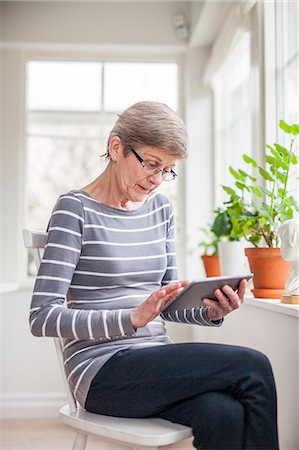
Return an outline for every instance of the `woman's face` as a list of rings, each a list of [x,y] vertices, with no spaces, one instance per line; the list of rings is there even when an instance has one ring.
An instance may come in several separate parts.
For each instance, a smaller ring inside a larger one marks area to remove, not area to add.
[[[141,203],[145,201],[149,194],[155,190],[162,183],[162,173],[160,170],[157,174],[151,175],[144,172],[142,164],[132,150],[125,157],[122,151],[117,154],[115,161],[115,173],[117,180],[117,185],[121,196],[128,201]],[[146,146],[140,146],[134,150],[143,161],[152,165],[155,165],[161,169],[169,171],[174,168],[177,158],[168,154],[165,150],[154,147]]]

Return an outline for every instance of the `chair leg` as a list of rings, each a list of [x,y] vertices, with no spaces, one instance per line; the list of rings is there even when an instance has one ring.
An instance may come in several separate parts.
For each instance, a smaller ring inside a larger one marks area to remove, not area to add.
[[[85,450],[86,448],[87,439],[87,435],[82,433],[77,433],[76,435],[72,449],[73,450]]]

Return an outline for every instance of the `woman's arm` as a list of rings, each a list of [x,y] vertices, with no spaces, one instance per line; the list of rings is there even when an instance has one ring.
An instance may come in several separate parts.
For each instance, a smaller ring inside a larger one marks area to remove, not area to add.
[[[160,314],[164,320],[173,322],[194,324],[206,326],[220,326],[224,320],[211,321],[208,315],[208,306],[204,307],[200,307],[189,310],[174,311]],[[169,225],[168,227],[166,239],[167,267],[165,274],[162,280],[162,286],[165,286],[169,283],[173,283],[178,281],[178,277],[176,260],[175,239],[175,233],[174,214],[171,207],[170,209]]]
[[[79,198],[71,193],[60,197],[53,211],[48,227],[47,242],[41,264],[37,275],[32,298],[30,313],[30,325],[32,333],[36,336],[46,336],[76,339],[86,339],[107,341],[117,339],[122,339],[136,334],[131,322],[131,309],[103,310],[70,309],[63,306],[77,265],[80,257],[83,237],[84,221],[84,213],[82,204]]]

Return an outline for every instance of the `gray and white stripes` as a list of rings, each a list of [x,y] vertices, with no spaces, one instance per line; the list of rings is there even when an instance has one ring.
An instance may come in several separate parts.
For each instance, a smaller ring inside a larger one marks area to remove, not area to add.
[[[167,199],[160,194],[154,194],[141,208],[131,211],[119,210],[99,203],[83,191],[72,191],[58,199],[49,223],[47,243],[34,288],[30,316],[30,322],[32,333],[37,336],[59,336],[65,339],[64,356],[66,369],[71,387],[78,401],[84,407],[86,397],[92,379],[109,358],[119,350],[133,346],[148,345],[159,345],[171,342],[166,335],[163,317],[158,317],[144,328],[135,330],[130,321],[131,310],[145,300],[153,291],[158,289],[164,284],[177,280],[174,234],[173,212]],[[197,308],[191,311],[181,311],[165,315],[166,320],[204,325],[215,326],[207,317],[206,308]],[[67,297],[67,309],[63,304]]]

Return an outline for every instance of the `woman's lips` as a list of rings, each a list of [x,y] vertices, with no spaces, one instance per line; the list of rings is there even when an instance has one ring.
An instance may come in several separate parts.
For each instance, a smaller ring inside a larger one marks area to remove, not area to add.
[[[139,185],[138,186],[143,192],[148,193],[149,193],[150,189],[144,188],[143,186]]]

